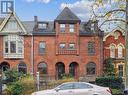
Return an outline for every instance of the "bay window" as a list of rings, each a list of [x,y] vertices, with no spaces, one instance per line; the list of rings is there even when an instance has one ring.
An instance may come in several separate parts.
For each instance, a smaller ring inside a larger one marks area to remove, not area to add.
[[[23,46],[24,48],[23,43],[23,37],[16,35],[7,35],[9,36],[5,36],[4,39],[4,57],[7,58],[23,58],[23,51],[24,50]]]

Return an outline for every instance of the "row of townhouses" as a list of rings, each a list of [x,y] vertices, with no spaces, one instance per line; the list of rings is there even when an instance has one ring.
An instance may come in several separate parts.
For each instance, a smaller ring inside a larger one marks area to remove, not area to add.
[[[69,74],[76,78],[84,77],[92,81],[97,77],[102,75],[103,71],[103,62],[105,59],[110,57],[114,59],[114,64],[118,74],[124,77],[124,32],[120,28],[116,29],[109,33],[104,35],[104,32],[98,28],[98,21],[93,21],[89,20],[88,22],[83,22],[66,6],[62,11],[56,18],[54,21],[39,21],[37,16],[35,16],[33,21],[22,21],[17,17],[15,13],[10,14],[4,18],[0,18],[0,65],[3,71],[14,68],[21,72],[26,73],[30,73],[36,75],[36,72],[40,72],[42,74],[48,75],[54,79],[61,79],[63,74]]]

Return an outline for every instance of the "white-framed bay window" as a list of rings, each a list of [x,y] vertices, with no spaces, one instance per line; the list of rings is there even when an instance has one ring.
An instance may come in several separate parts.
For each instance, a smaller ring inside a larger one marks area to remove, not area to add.
[[[3,41],[4,45],[3,44],[4,47],[4,58],[24,58],[24,37],[23,36],[15,35],[7,35],[9,36],[4,36],[4,43]]]

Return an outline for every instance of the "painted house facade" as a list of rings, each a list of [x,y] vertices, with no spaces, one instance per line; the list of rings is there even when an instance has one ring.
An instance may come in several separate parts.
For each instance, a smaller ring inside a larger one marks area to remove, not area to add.
[[[6,69],[13,68],[17,68],[18,71],[21,71],[25,73],[30,73],[34,74],[38,71],[42,74],[49,75],[51,78],[56,79],[61,79],[64,74],[69,74],[74,77],[76,78],[83,77],[87,77],[93,80],[94,82],[95,77],[102,75],[102,70],[103,56],[102,54],[103,50],[102,46],[103,36],[103,32],[98,29],[98,23],[97,21],[93,22],[94,21],[82,22],[67,6],[57,17],[54,21],[38,21],[38,17],[36,16],[34,17],[34,21],[27,21],[23,22],[19,20],[17,16],[14,13],[4,19],[1,19],[0,30],[0,37],[1,41],[0,42],[1,44],[0,49],[1,53],[0,58],[1,63],[0,63],[3,70],[4,72]]]

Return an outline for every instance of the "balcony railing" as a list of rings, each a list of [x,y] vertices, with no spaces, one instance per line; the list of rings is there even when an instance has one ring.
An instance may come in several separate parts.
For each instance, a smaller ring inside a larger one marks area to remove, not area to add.
[[[75,49],[59,49],[58,52],[58,54],[69,54],[73,55],[77,54],[77,50]]]

